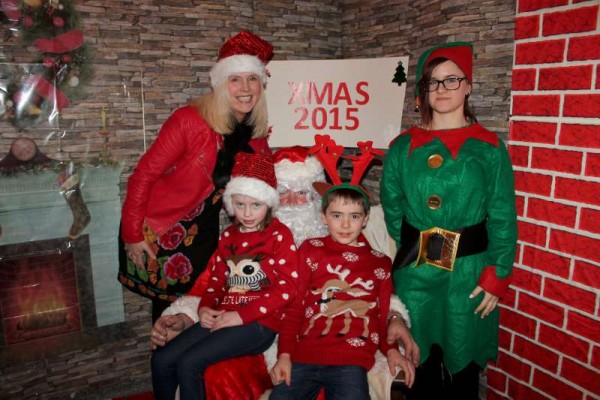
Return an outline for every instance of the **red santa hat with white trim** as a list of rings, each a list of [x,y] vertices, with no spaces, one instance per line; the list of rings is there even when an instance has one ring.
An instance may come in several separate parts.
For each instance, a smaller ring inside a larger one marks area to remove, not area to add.
[[[234,215],[234,211],[231,197],[236,194],[247,196],[255,199],[266,204],[272,209],[276,209],[279,204],[279,195],[277,191],[277,182],[274,169],[273,157],[271,154],[257,153],[245,153],[241,152],[236,154],[230,180],[226,186],[223,196],[223,202],[227,212],[230,216]]]
[[[286,190],[305,190],[314,191],[312,186],[313,182],[325,182],[324,170],[321,164],[316,157],[308,154],[308,148],[300,146],[283,147],[274,153],[275,169],[275,173],[278,183],[278,189],[282,192]]]
[[[211,84],[214,90],[218,86],[231,75],[236,73],[253,72],[260,77],[263,84],[267,83],[267,74],[265,66],[273,54],[273,46],[263,39],[249,31],[243,30],[226,41],[219,52],[217,63],[211,68],[210,75]]]

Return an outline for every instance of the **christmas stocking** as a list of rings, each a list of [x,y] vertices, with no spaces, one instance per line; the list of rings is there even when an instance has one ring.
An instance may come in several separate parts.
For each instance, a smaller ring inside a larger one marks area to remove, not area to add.
[[[79,175],[76,173],[70,177],[61,185],[60,190],[61,195],[65,198],[71,209],[73,216],[73,222],[69,232],[69,239],[75,239],[80,236],[80,235],[87,226],[91,219],[90,214],[81,194],[79,183]]]

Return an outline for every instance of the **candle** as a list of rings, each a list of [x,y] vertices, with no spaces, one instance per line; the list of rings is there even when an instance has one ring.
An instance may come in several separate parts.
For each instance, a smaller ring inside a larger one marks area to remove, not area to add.
[[[102,128],[103,130],[106,129],[106,113],[103,107],[101,114],[102,124]]]

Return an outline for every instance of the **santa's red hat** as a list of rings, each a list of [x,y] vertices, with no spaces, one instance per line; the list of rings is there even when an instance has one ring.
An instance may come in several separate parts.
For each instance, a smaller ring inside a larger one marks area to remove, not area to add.
[[[283,147],[274,153],[275,173],[278,183],[278,189],[282,192],[289,189],[296,190],[303,189],[313,191],[312,183],[325,181],[324,169],[319,161],[315,157],[308,154],[308,148],[300,146]]]
[[[220,50],[217,62],[212,68],[210,72],[211,87],[215,88],[231,75],[236,73],[253,72],[260,76],[262,82],[266,84],[267,76],[265,65],[273,55],[273,46],[269,43],[258,36],[246,30],[242,30],[236,35],[227,40]]]
[[[251,197],[266,204],[271,208],[275,209],[279,204],[279,195],[277,191],[277,182],[274,169],[273,156],[269,154],[257,153],[244,153],[242,152],[235,155],[235,161],[230,180],[226,186],[223,196],[223,201],[226,209],[229,215],[234,215],[234,211],[231,196],[237,194]]]

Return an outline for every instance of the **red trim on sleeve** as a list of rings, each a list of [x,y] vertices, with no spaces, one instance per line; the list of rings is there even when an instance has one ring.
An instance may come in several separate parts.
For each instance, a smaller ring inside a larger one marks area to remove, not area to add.
[[[503,296],[512,279],[512,275],[510,275],[505,278],[498,278],[496,274],[496,266],[489,266],[485,267],[479,279],[478,284],[486,291],[496,296],[501,297]]]

